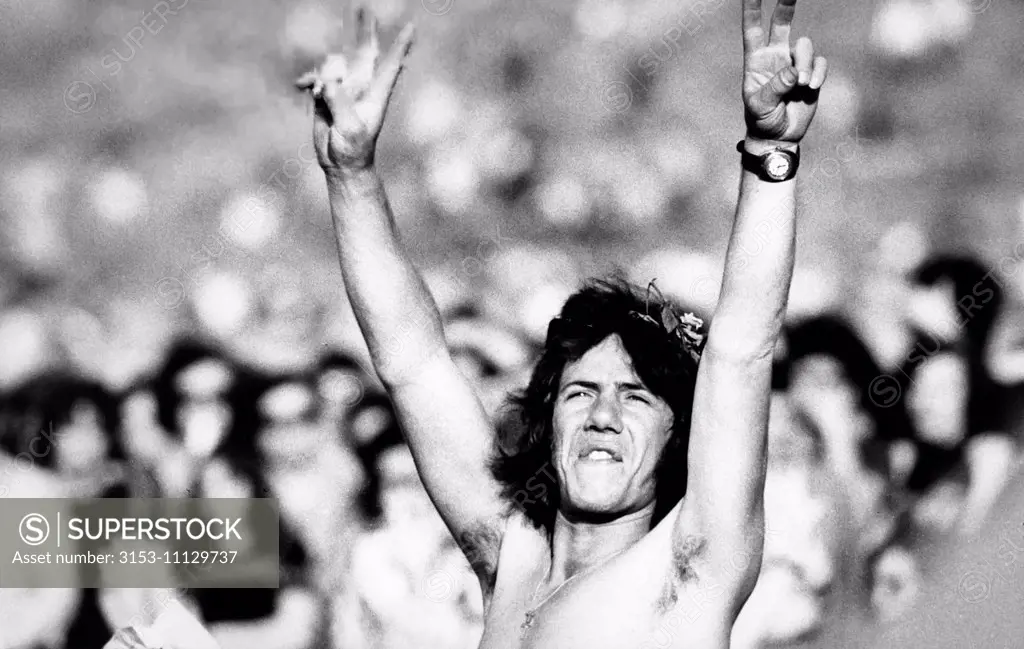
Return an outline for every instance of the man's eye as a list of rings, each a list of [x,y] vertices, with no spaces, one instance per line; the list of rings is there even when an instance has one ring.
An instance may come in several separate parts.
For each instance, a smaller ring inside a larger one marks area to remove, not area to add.
[[[631,394],[628,398],[633,401],[637,401],[650,406],[651,402],[646,396],[639,394]]]
[[[577,390],[571,392],[566,395],[567,400],[573,399],[577,397],[584,396],[586,395],[586,392],[581,390]]]

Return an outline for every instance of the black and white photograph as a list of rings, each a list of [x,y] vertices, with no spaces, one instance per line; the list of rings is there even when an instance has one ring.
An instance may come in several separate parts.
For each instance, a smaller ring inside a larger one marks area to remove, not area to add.
[[[1024,3],[1019,0],[420,0],[0,0],[0,649],[1024,649]]]

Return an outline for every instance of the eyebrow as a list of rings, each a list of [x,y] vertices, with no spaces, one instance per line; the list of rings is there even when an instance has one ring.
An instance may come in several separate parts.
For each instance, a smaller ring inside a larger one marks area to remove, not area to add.
[[[597,382],[582,380],[574,380],[566,384],[559,392],[563,392],[571,387],[580,387],[596,391],[600,391],[600,386]],[[652,391],[642,384],[633,382],[616,382],[615,387],[620,391],[642,391],[650,393]]]

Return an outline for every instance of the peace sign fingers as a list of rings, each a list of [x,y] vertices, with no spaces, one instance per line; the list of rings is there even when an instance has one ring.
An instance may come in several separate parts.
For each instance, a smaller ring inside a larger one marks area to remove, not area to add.
[[[769,45],[779,45],[788,46],[790,37],[790,33],[795,11],[796,0],[779,0],[773,13],[771,21],[769,36]]]
[[[764,32],[762,24],[761,0],[743,0],[743,18],[742,23],[744,50],[746,54],[753,52],[764,45]]]
[[[767,39],[762,22],[762,0],[742,0],[744,57],[744,73],[743,88],[748,134],[763,139],[797,142],[803,137],[815,113],[818,94],[827,73],[827,61],[816,53],[810,38],[802,37],[791,43],[791,33],[797,0],[777,0],[768,29]]]

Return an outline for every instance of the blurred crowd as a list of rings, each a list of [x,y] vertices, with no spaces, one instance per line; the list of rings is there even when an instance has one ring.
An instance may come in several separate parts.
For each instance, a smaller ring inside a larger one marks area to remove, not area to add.
[[[0,395],[0,490],[4,497],[272,497],[281,508],[280,590],[192,590],[185,597],[223,647],[432,647],[474,647],[482,628],[482,602],[475,576],[426,496],[391,407],[357,344],[322,346],[312,359],[281,368],[232,351],[198,324],[188,336],[171,336],[149,369],[117,388],[110,375],[84,372],[67,350],[34,360]],[[910,269],[882,268],[891,294],[892,337],[905,341],[902,354],[885,360],[870,339],[840,310],[795,309],[776,357],[769,437],[769,470],[765,498],[767,534],[761,577],[735,628],[735,647],[809,646],[833,625],[889,625],[910,609],[929,572],[942,568],[928,563],[942,540],[975,534],[1019,469],[1019,439],[1024,423],[1020,293],[1018,284],[970,257],[932,254]],[[507,288],[497,302],[516,306],[517,316],[500,321],[488,313],[483,296],[445,300],[443,282],[430,282],[444,314],[451,351],[495,419],[496,443],[501,444],[504,395],[524,385],[544,334],[531,324],[538,286]],[[143,604],[144,590],[101,588],[3,592],[3,648],[98,647]],[[28,294],[5,311],[5,346],[32,339],[30,331],[14,335],[34,301]],[[663,253],[637,263],[636,277],[665,262]],[[557,267],[558,255],[532,259],[534,269]]]
[[[3,7],[0,31],[0,103],[0,497],[273,497],[282,510],[280,590],[193,590],[184,598],[224,648],[473,648],[483,627],[476,579],[426,496],[346,302],[327,225],[324,181],[308,147],[310,112],[292,91],[292,80],[341,41],[343,10],[316,0],[44,2]],[[837,0],[812,3],[801,26],[824,47],[833,68],[801,173],[800,254],[774,376],[765,503],[768,529],[761,577],[735,628],[736,648],[838,646],[869,628],[901,623],[930,577],[942,571],[936,548],[981,530],[1010,483],[1021,480],[1019,445],[1024,421],[1024,221],[1020,204],[1020,4],[970,0],[883,0],[870,8]],[[739,43],[732,0],[562,0],[538,6],[523,0],[373,0],[387,39],[405,19],[417,21],[419,37],[381,138],[379,162],[400,228],[443,314],[450,347],[503,435],[502,406],[508,392],[524,385],[552,317],[583,278],[617,269],[643,287],[655,277],[662,292],[708,320],[714,311],[738,172],[732,144],[742,131],[738,94]],[[139,589],[0,589],[0,649],[98,649],[153,596]]]

